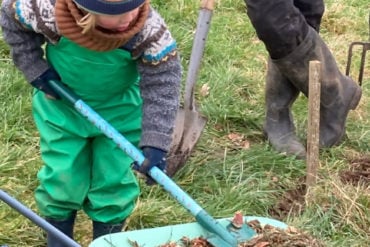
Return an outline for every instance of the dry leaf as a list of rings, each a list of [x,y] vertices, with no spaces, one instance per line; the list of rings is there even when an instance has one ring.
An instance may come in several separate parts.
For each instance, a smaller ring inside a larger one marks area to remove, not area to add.
[[[268,242],[262,242],[258,243],[254,246],[257,247],[265,247],[270,245],[270,243]]]
[[[206,83],[207,84],[203,84],[200,90],[200,95],[204,97],[209,95],[210,88],[208,84]]]
[[[232,143],[242,148],[243,149],[249,149],[250,147],[250,143],[249,141],[244,139],[244,135],[236,133],[231,133],[228,135],[228,139],[232,141]]]
[[[250,142],[248,140],[244,140],[246,141],[243,141],[241,146],[242,146],[243,149],[249,149],[250,147]]]
[[[287,232],[296,234],[297,232],[298,234],[298,229],[294,228],[296,227],[289,226],[287,230]]]
[[[234,142],[237,142],[243,139],[244,137],[243,135],[235,133],[230,133],[228,136],[229,139]]]

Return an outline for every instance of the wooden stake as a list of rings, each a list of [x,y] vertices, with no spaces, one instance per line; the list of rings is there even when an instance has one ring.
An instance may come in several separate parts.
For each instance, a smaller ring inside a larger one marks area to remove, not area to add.
[[[319,138],[320,116],[320,105],[321,83],[320,84],[321,76],[321,63],[318,61],[310,61],[309,66],[309,95],[308,99],[309,103],[308,119],[307,142],[307,156],[306,160],[307,166],[306,182],[307,190],[316,183],[317,173],[317,169],[319,162]]]

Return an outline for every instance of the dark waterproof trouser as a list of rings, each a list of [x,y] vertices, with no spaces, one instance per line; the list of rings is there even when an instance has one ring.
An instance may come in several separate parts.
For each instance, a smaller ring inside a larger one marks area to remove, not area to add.
[[[278,59],[284,57],[292,52],[301,42],[306,36],[308,32],[308,24],[313,27],[316,31],[319,31],[320,22],[324,12],[324,4],[323,0],[245,0],[247,7],[247,13],[256,31],[257,35],[264,43],[272,59]]]

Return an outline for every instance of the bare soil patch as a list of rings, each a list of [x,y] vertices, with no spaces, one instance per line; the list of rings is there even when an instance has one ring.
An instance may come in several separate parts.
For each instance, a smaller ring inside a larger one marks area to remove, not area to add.
[[[300,178],[302,179],[298,179],[297,185],[295,188],[289,189],[284,193],[276,204],[276,205],[269,209],[269,214],[274,218],[283,221],[288,215],[299,216],[303,211],[305,207],[305,197],[307,189],[305,183],[305,178]]]
[[[339,175],[342,182],[346,184],[351,184],[355,186],[362,184],[366,186],[370,186],[370,157],[368,156],[364,156],[359,158],[351,160],[350,163],[350,168],[347,170],[342,171]]]
[[[282,221],[289,215],[298,216],[302,213],[305,208],[305,197],[307,190],[305,178],[298,179],[296,188],[288,189],[281,197],[276,204],[276,205],[269,209],[269,214],[274,218]],[[370,156],[364,155],[362,157],[350,160],[350,164],[348,169],[340,172],[339,175],[340,178],[343,183],[348,184],[355,186],[361,185],[370,186]]]

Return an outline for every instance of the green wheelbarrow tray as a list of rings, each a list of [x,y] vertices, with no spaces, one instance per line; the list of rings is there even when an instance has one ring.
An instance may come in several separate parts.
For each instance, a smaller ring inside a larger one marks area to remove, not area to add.
[[[190,239],[201,237],[208,239],[211,234],[198,223],[194,221],[194,223],[181,224],[152,228],[123,232],[110,234],[102,236],[94,240],[88,247],[134,247],[133,242],[136,242],[141,247],[157,247],[164,244],[172,242],[180,243],[181,238],[186,237]],[[267,225],[282,229],[286,229],[288,226],[284,223],[280,221],[269,218],[252,216],[244,216],[244,222],[248,222],[254,220],[258,220],[262,226]],[[229,225],[232,218],[225,218],[216,220],[225,227]]]

